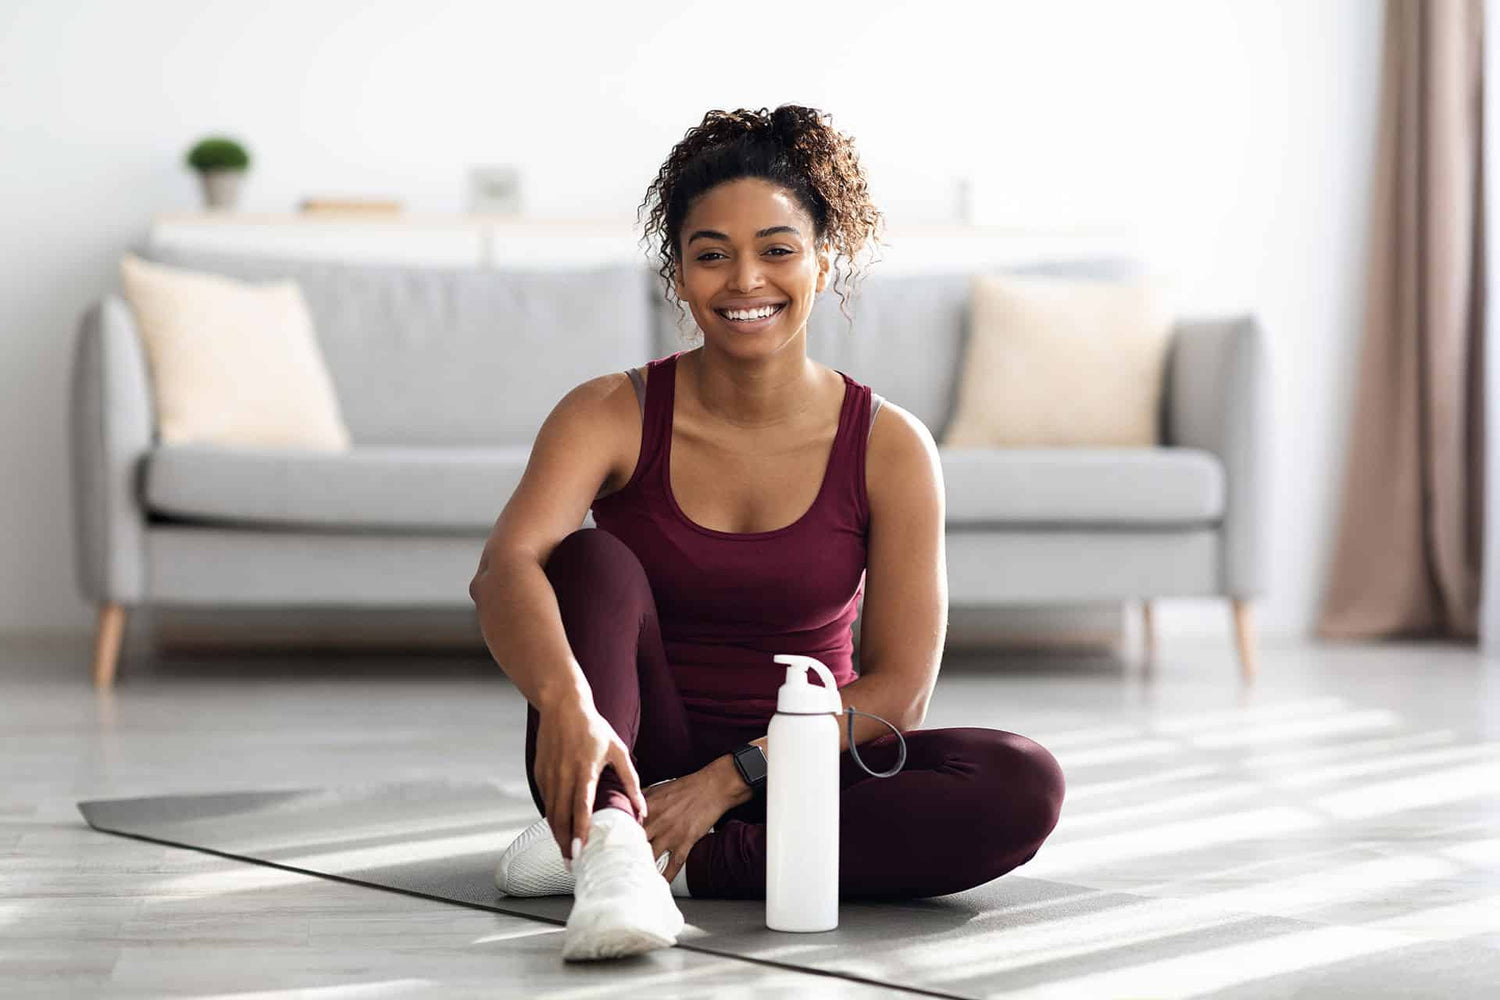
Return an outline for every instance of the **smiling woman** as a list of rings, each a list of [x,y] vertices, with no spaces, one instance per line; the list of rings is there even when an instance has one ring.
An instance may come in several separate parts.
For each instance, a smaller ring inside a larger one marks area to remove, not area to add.
[[[762,898],[768,858],[763,756],[784,670],[773,658],[786,653],[813,656],[829,667],[843,705],[889,720],[905,737],[906,765],[891,779],[873,779],[855,764],[848,744],[885,769],[896,742],[879,720],[859,716],[851,735],[841,726],[839,885],[842,896],[905,898],[946,894],[977,886],[1031,859],[1056,824],[1063,796],[1063,775],[1049,751],[1020,734],[976,727],[920,730],[939,669],[948,609],[942,471],[933,437],[920,420],[848,375],[807,357],[807,319],[837,257],[847,259],[851,277],[881,224],[851,142],[813,109],[786,105],[773,111],[711,111],[672,151],[644,202],[667,296],[696,321],[703,344],[576,387],[543,423],[523,478],[496,523],[471,588],[487,644],[527,697],[526,768],[541,820],[502,853],[496,883],[509,895],[573,892],[563,958],[606,958],[673,944],[683,924],[671,896]],[[860,649],[855,670],[852,628],[863,598]],[[590,507],[597,527],[577,528]]]
[[[791,212],[801,220],[755,229],[753,241],[772,241],[774,237],[791,238],[795,246],[774,254],[771,243],[757,248],[779,257],[795,256],[801,248],[812,248],[848,261],[848,287],[837,272],[833,283],[845,312],[864,270],[856,259],[864,249],[877,243],[884,219],[874,205],[851,138],[837,131],[814,109],[785,104],[774,111],[711,111],[673,150],[649,188],[638,215],[648,210],[644,240],[652,243],[661,276],[669,294],[675,291],[680,313],[684,297],[681,279],[697,265],[733,261],[733,254],[709,248],[711,243],[731,244],[731,236],[722,230],[690,226],[688,217],[698,199],[723,183],[756,177],[780,190]],[[799,321],[793,312],[783,322]]]

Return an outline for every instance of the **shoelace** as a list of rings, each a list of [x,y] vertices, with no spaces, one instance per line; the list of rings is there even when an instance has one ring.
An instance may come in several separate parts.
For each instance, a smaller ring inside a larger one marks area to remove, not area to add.
[[[631,885],[648,885],[644,881],[648,876],[660,879],[662,874],[656,869],[654,861],[649,864],[638,864],[629,856],[638,853],[639,847],[628,834],[611,835],[614,831],[605,834],[604,843],[595,844],[592,839],[585,849],[588,853],[588,863],[575,866],[575,897],[603,889],[616,883],[627,883]],[[608,855],[620,855],[618,862]],[[596,834],[606,832],[596,829]]]

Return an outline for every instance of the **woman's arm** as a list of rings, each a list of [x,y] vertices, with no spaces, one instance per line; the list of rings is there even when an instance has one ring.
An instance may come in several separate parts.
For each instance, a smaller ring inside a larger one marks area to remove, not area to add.
[[[636,407],[627,377],[614,373],[589,380],[566,393],[540,427],[521,480],[498,517],[485,544],[468,590],[477,610],[481,633],[493,658],[531,705],[539,709],[592,699],[592,693],[566,637],[557,597],[543,569],[555,547],[580,526],[624,445],[613,436],[621,406]]]
[[[877,715],[904,731],[921,727],[938,673],[947,629],[948,605],[945,535],[945,493],[937,445],[925,425],[909,412],[888,402],[883,404],[869,439],[866,463],[870,518],[858,679],[840,689],[842,705]],[[707,764],[732,806],[748,800],[752,795],[728,753]],[[890,732],[883,722],[855,715],[853,740],[857,746]],[[848,749],[848,722],[840,721],[840,751]],[[749,741],[765,749],[768,737]]]

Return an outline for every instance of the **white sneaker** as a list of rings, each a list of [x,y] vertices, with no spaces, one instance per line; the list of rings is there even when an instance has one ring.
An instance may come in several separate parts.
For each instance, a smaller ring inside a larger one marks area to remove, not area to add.
[[[575,863],[575,901],[566,925],[563,952],[565,962],[627,956],[673,945],[686,923],[654,859],[644,830],[632,815],[608,807],[592,813],[588,843]]]
[[[575,890],[575,877],[568,869],[546,818],[538,821],[517,836],[501,855],[495,873],[495,884],[504,895],[516,897],[573,894]],[[669,852],[664,852],[657,862],[658,873],[663,875],[670,859]]]

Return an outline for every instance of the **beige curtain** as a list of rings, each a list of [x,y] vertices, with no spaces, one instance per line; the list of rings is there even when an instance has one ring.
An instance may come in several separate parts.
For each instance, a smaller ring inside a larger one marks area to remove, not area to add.
[[[1476,636],[1483,526],[1482,404],[1483,250],[1481,97],[1483,0],[1387,0],[1383,79],[1363,344],[1338,536],[1318,632],[1325,637]]]

